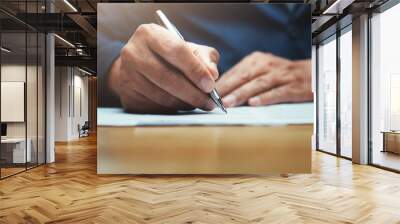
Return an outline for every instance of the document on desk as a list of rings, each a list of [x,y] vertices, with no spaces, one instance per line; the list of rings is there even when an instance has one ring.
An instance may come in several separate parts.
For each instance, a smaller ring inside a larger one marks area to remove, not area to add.
[[[217,109],[210,112],[203,111],[198,109],[188,112],[179,112],[176,114],[161,115],[149,114],[133,114],[124,112],[121,108],[98,108],[98,125],[103,126],[221,126],[244,125],[262,126],[277,125],[304,124],[309,124],[313,123],[313,103],[301,103],[297,104],[282,104],[259,107],[251,107],[245,106],[232,108],[228,108],[228,113],[226,114]]]

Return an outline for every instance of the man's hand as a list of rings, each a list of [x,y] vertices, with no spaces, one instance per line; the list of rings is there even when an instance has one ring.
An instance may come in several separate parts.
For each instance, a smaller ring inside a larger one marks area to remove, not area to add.
[[[217,83],[217,88],[219,92],[223,97],[222,102],[228,107],[238,106],[246,103],[252,106],[257,106],[289,102],[297,102],[312,101],[313,97],[311,90],[311,64],[310,60],[306,60],[292,61],[269,54],[260,52],[254,52],[242,60],[228,71],[222,77]]]
[[[217,66],[219,55],[217,51],[210,47],[198,45],[184,41],[169,31],[162,27],[154,24],[146,24],[138,27],[129,41],[123,48],[119,57],[114,64],[111,70],[109,83],[114,91],[119,95],[122,104],[126,111],[144,113],[163,113],[174,112],[178,110],[189,110],[195,108],[201,108],[207,110],[213,109],[214,105],[207,93],[211,92],[215,85],[215,81],[219,76]]]

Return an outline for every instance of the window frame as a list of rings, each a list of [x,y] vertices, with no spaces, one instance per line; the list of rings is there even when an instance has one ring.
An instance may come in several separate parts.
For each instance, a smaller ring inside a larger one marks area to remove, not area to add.
[[[320,40],[316,45],[316,66],[315,70],[316,74],[315,76],[316,80],[315,84],[316,94],[316,126],[316,151],[322,152],[348,160],[352,160],[353,158],[342,155],[341,150],[341,130],[340,107],[341,100],[340,93],[341,70],[340,63],[340,37],[348,32],[352,32],[352,23],[350,23],[339,29],[334,33],[324,39]],[[319,113],[320,108],[319,101],[319,96],[320,92],[319,87],[319,80],[320,76],[319,71],[319,62],[320,58],[318,49],[323,42],[325,44],[331,41],[336,41],[336,102],[336,149],[335,153],[330,152],[326,150],[320,148],[319,137],[319,120],[320,122]]]

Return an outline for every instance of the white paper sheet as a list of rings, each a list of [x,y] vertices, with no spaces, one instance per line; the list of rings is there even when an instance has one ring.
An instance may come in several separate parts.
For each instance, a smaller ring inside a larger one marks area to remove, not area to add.
[[[302,103],[298,104],[283,104],[260,107],[247,107],[247,106],[232,108],[228,108],[228,114],[226,114],[217,109],[211,112],[207,112],[197,109],[190,112],[183,112],[172,115],[135,114],[126,113],[120,108],[98,108],[98,125],[101,126],[180,126],[203,125],[213,126],[240,125],[254,125],[258,126],[271,125],[308,124],[313,123],[313,103]]]

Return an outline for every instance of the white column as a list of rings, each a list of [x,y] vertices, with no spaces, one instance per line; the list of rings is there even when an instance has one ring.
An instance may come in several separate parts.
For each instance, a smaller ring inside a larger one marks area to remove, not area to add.
[[[71,67],[59,66],[55,69],[55,87],[56,85],[55,94],[55,141],[67,141],[71,140],[70,131],[71,133],[71,123],[72,115],[71,109],[72,99],[71,95],[72,81],[71,82],[72,76]]]
[[[312,80],[311,80],[313,96],[314,100],[314,117],[313,134],[311,138],[312,144],[312,150],[316,150],[317,147],[316,146],[317,138],[316,140],[317,132],[317,128],[316,128],[318,124],[317,123],[316,116],[317,118],[317,111],[316,102],[317,100],[316,95],[317,97],[316,90],[316,76],[317,72],[316,69],[317,65],[316,50],[316,46],[314,45],[312,45]]]
[[[352,159],[354,163],[363,164],[368,164],[368,15],[362,15],[354,19],[353,18],[352,29],[353,32],[352,37],[352,71],[353,75],[352,86],[352,93],[353,97],[352,102]]]
[[[47,34],[46,39],[46,59],[47,63],[46,72],[46,116],[46,159],[46,163],[51,163],[55,161],[55,147],[54,143],[55,125],[55,49],[54,34]]]

